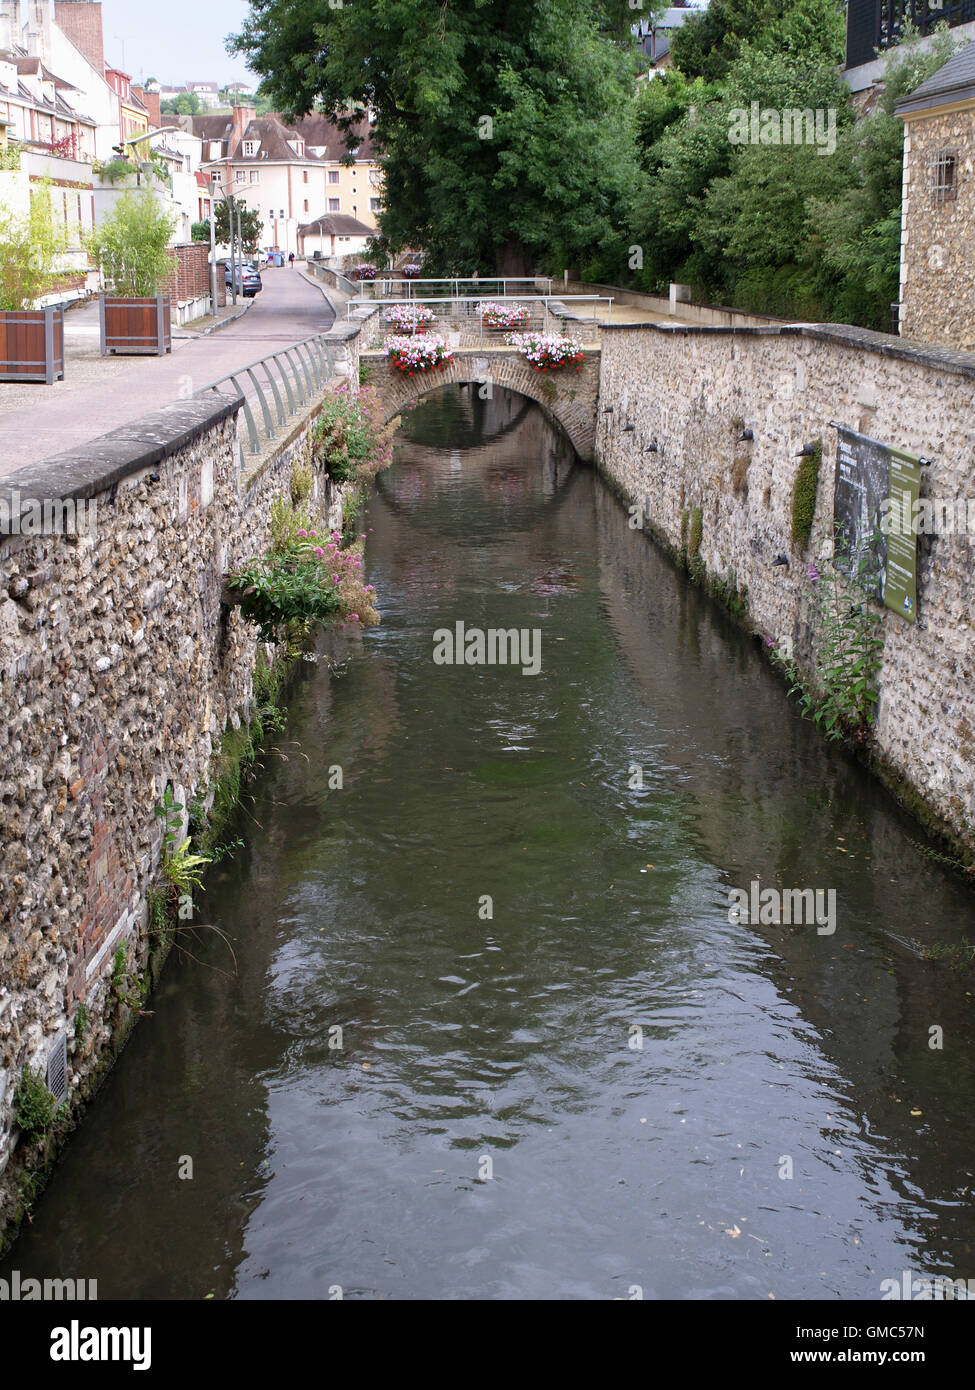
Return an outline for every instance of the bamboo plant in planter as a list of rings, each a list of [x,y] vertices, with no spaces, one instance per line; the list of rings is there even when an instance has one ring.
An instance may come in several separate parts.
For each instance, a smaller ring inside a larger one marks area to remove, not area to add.
[[[101,265],[106,284],[112,287],[100,299],[101,354],[120,353],[164,355],[172,350],[170,296],[160,293],[160,286],[172,273],[177,262],[169,246],[175,222],[149,191],[123,193],[111,213],[89,238],[89,249]]]
[[[49,384],[64,378],[64,332],[63,309],[60,305],[36,310],[33,305],[51,288],[55,265],[67,246],[67,235],[54,219],[49,188],[43,186],[34,192],[29,210],[20,216],[0,210],[0,381],[31,381]]]

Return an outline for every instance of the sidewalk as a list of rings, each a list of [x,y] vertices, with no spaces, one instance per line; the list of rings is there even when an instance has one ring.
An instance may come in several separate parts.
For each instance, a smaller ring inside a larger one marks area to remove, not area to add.
[[[241,315],[242,304],[227,306],[216,321],[204,320],[173,333],[173,352],[162,359],[154,356],[101,356],[97,302],[70,311],[65,317],[66,380],[50,386],[32,383],[0,383],[0,479],[20,468],[83,444],[202,389],[223,376],[298,340],[329,330],[334,320],[333,311],[316,288],[280,269],[264,275],[265,288]]]

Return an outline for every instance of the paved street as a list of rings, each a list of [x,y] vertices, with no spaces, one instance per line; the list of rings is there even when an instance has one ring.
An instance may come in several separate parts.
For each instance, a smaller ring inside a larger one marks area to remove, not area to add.
[[[194,392],[212,381],[284,346],[328,329],[334,321],[333,311],[319,288],[305,280],[296,268],[263,269],[264,289],[243,317],[205,338],[174,338],[172,354],[165,357],[100,357],[96,304],[66,314],[66,380],[52,385],[0,384],[0,476],[88,441]]]

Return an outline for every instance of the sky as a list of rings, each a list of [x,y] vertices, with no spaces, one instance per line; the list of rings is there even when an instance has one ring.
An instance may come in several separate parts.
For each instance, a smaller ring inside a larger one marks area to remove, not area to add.
[[[246,0],[166,0],[160,5],[147,4],[145,0],[102,0],[106,61],[123,69],[138,80],[155,77],[162,83],[182,84],[188,81],[216,81],[222,84],[236,80],[257,82],[242,61],[227,55],[224,45],[226,36],[238,30],[249,9]]]

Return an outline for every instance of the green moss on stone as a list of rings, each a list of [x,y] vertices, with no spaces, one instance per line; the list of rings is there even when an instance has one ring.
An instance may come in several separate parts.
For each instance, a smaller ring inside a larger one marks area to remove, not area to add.
[[[797,550],[803,551],[807,548],[811,535],[818,492],[820,467],[822,459],[822,441],[816,440],[812,453],[801,457],[793,486],[791,529],[792,541]]]

